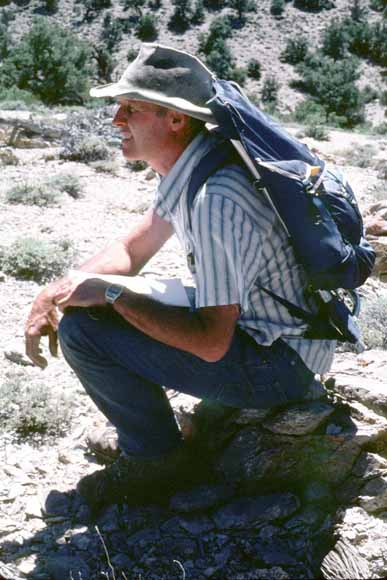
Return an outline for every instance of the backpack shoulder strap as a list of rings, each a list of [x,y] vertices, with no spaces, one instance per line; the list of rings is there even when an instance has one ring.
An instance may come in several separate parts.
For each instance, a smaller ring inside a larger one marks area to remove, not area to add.
[[[230,143],[226,141],[221,141],[208,152],[199,162],[195,167],[188,184],[187,197],[188,221],[189,229],[192,230],[192,218],[191,220],[192,206],[197,193],[211,175],[223,167],[231,163],[237,163],[239,160],[238,156]]]

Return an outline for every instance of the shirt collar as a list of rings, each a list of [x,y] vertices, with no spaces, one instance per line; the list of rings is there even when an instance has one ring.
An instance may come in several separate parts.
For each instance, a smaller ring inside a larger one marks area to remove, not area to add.
[[[203,131],[195,137],[191,143],[186,148],[166,175],[160,179],[158,190],[164,198],[172,191],[181,193],[191,175],[194,168],[203,155],[209,150],[214,142],[214,138],[206,131]]]

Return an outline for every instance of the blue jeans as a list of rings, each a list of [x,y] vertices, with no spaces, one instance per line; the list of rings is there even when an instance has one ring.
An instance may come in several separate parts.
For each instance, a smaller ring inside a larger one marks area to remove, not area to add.
[[[121,449],[130,456],[155,457],[171,451],[181,443],[181,435],[163,386],[198,397],[217,401],[225,405],[242,408],[265,408],[293,401],[302,400],[313,378],[312,372],[307,369],[297,353],[279,339],[269,347],[260,346],[245,332],[237,328],[230,349],[222,359],[216,362],[207,362],[190,353],[166,345],[149,337],[132,326],[109,307],[69,308],[60,323],[59,336],[63,355],[78,377],[87,392],[102,412],[116,428]]]

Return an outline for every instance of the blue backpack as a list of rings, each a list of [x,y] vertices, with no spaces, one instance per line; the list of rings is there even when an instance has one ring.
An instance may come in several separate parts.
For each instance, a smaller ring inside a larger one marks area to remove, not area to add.
[[[363,237],[363,223],[353,191],[338,171],[326,170],[325,162],[312,153],[306,146],[288,134],[248,100],[236,84],[222,80],[214,80],[215,96],[208,104],[217,123],[218,144],[201,160],[193,173],[188,187],[187,198],[189,217],[195,195],[211,174],[227,164],[243,162],[250,171],[255,188],[266,197],[288,234],[298,261],[302,264],[308,277],[309,283],[306,294],[318,308],[317,314],[312,314],[264,288],[261,289],[284,305],[290,313],[308,323],[308,329],[303,335],[310,339],[334,339],[339,341],[356,343],[361,336],[354,318],[358,313],[358,297],[354,289],[362,285],[370,275],[375,261],[375,252]]]

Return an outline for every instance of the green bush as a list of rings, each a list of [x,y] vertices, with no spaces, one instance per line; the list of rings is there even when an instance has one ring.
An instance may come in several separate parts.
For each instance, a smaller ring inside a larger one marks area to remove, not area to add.
[[[59,204],[60,198],[60,192],[56,188],[51,189],[44,183],[29,183],[25,182],[12,187],[6,192],[6,199],[8,203],[14,204],[35,205],[41,207],[51,207]]]
[[[319,104],[315,101],[310,98],[307,98],[296,106],[295,110],[293,114],[295,121],[302,123],[308,124],[312,125],[313,124],[317,125],[326,123],[327,119],[326,111],[323,106]]]
[[[140,17],[138,24],[137,31],[137,36],[143,41],[151,41],[156,39],[158,35],[157,24],[157,20],[155,16],[149,13]]]
[[[271,0],[270,11],[271,14],[276,17],[281,17],[285,9],[285,1],[283,0]]]
[[[14,166],[19,164],[19,160],[18,158],[13,152],[11,148],[0,148],[0,166]]]
[[[104,43],[107,51],[110,51],[116,47],[122,37],[123,31],[123,27],[122,22],[118,19],[112,16],[111,12],[107,12],[104,17],[101,36]]]
[[[251,59],[248,64],[247,68],[247,72],[248,76],[258,81],[261,77],[261,66],[260,62],[256,59]]]
[[[78,176],[67,173],[63,173],[50,178],[46,182],[47,186],[51,186],[61,193],[65,193],[74,199],[78,199],[82,197],[83,193],[83,187]]]
[[[199,38],[199,51],[207,55],[216,50],[218,52],[223,49],[225,42],[232,34],[232,29],[229,17],[223,16],[214,19],[211,24],[207,35],[201,35]]]
[[[345,26],[344,28],[341,21],[334,21],[324,30],[322,44],[322,50],[324,54],[336,60],[344,58],[348,50],[350,42],[350,36],[348,31]]]
[[[376,148],[372,145],[358,145],[344,151],[343,152],[343,156],[346,158],[346,162],[351,165],[363,168],[367,168],[373,166],[373,161],[377,152]]]
[[[43,106],[40,100],[34,95],[30,91],[22,90],[16,87],[6,88],[0,89],[0,108],[4,110],[28,110],[39,108]]]
[[[387,349],[387,294],[366,300],[365,299],[359,318],[359,325],[361,329],[363,341],[368,349],[376,348]]]
[[[256,8],[255,3],[254,1],[250,0],[228,0],[228,6],[229,6],[235,10],[236,10],[237,14],[239,20],[241,20],[245,17],[245,13],[253,10]]]
[[[327,117],[334,116],[336,120],[347,126],[352,126],[364,120],[364,106],[360,92],[355,83],[359,76],[359,66],[357,61],[353,58],[336,61],[322,54],[315,53],[309,56],[301,63],[297,65],[297,70],[301,76],[300,86],[306,92],[313,96],[317,103],[324,107]]]
[[[168,25],[170,29],[180,33],[184,32],[189,28],[192,16],[191,0],[173,0],[174,10],[170,19]]]
[[[59,158],[69,161],[77,161],[85,163],[102,160],[110,160],[112,157],[112,153],[108,146],[99,138],[95,137],[86,137],[79,140],[69,140],[61,150],[59,153]]]
[[[298,8],[307,11],[320,11],[324,9],[330,9],[334,7],[334,2],[331,0],[294,0],[294,5]]]
[[[135,160],[131,161],[128,161],[127,164],[130,169],[135,172],[139,172],[145,170],[148,166],[147,162],[140,160]]]
[[[139,17],[141,17],[142,13],[142,8],[143,8],[145,4],[145,0],[123,0],[122,4],[124,9],[125,10],[130,9],[134,11],[137,15]]]
[[[69,31],[43,17],[34,19],[31,28],[3,61],[0,70],[0,83],[3,88],[15,87],[33,94],[47,104],[83,104],[88,92],[88,80],[91,76],[94,69],[92,65],[92,55],[90,47]]]
[[[305,128],[305,132],[304,133],[306,137],[309,137],[319,141],[325,141],[329,140],[329,135],[325,127],[320,125],[310,125]]]
[[[294,65],[304,61],[308,53],[309,47],[309,43],[306,37],[298,36],[297,37],[288,39],[285,48],[282,52],[280,57],[283,62]]]
[[[201,24],[203,23],[205,19],[204,4],[203,0],[196,0],[196,2],[193,8],[191,19],[191,23],[197,25]]]
[[[2,431],[10,431],[22,438],[30,438],[35,439],[37,435],[56,437],[62,435],[67,431],[71,421],[71,407],[70,400],[61,392],[55,393],[52,386],[45,383],[33,384],[28,380],[20,376],[15,375],[10,378],[0,385],[0,398],[1,402],[0,413],[0,420]]]
[[[118,169],[119,167],[116,161],[96,161],[89,164],[91,165],[91,166],[96,172],[101,173],[106,173],[110,174],[115,175],[118,173]]]
[[[0,267],[6,273],[18,279],[31,280],[40,283],[45,283],[63,274],[65,270],[69,267],[74,257],[74,251],[71,243],[67,240],[63,240],[53,243],[30,237],[24,237],[16,240],[11,246],[1,248],[0,253]]]
[[[271,76],[267,76],[264,81],[261,94],[261,99],[263,103],[272,105],[277,103],[278,98],[279,84],[275,77]]]
[[[219,39],[216,45],[205,59],[208,66],[218,77],[234,81],[242,85],[244,84],[246,77],[246,73],[244,69],[236,67],[231,51],[224,40]]]
[[[89,18],[94,15],[94,13],[111,7],[111,0],[84,0],[83,3],[85,10],[85,18]]]

